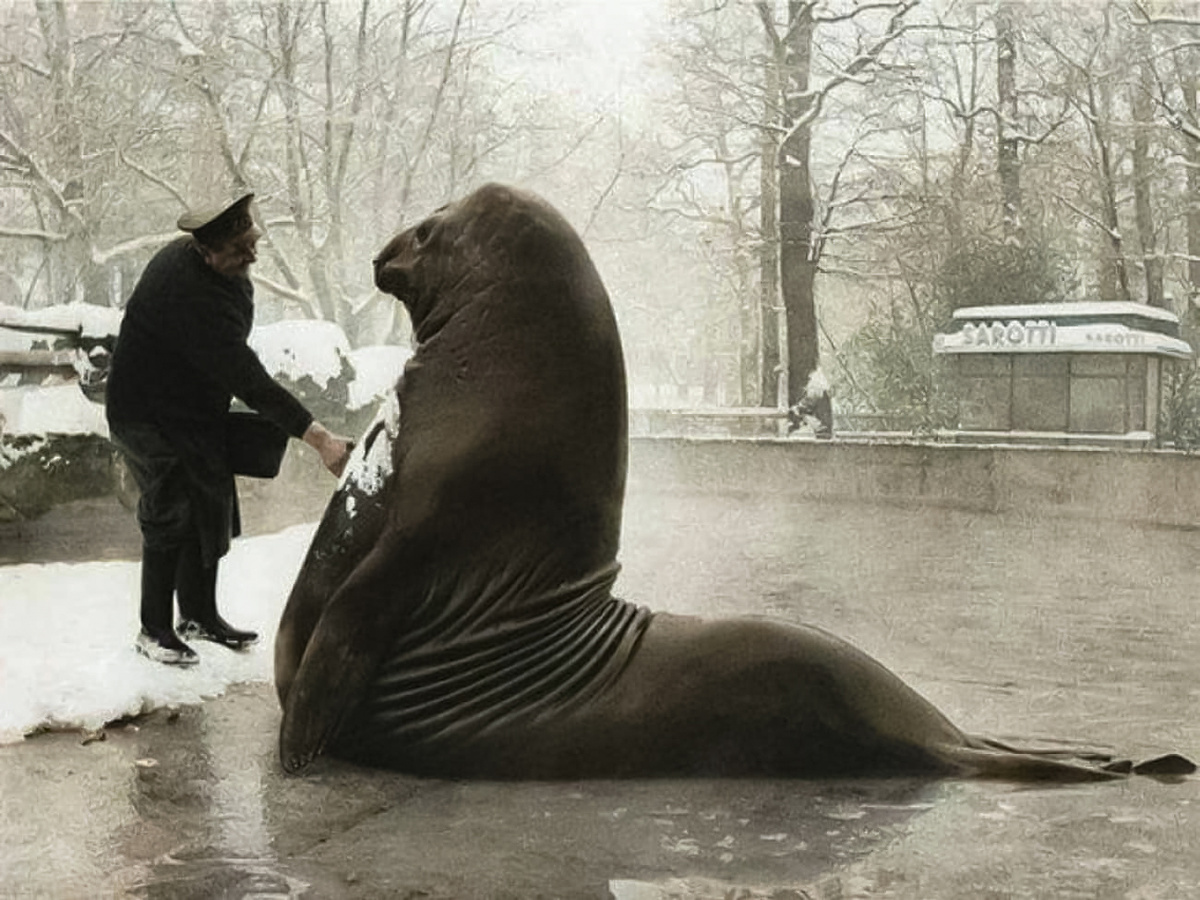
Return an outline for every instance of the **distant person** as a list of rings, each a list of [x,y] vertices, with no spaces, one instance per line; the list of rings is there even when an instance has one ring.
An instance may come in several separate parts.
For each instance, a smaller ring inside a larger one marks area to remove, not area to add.
[[[140,631],[134,644],[139,652],[157,662],[186,666],[198,662],[197,654],[181,638],[210,641],[237,650],[257,641],[257,633],[233,627],[218,613],[216,599],[218,563],[241,530],[234,477],[236,455],[274,455],[276,468],[289,436],[300,438],[315,449],[329,472],[341,476],[351,444],[323,427],[297,399],[270,376],[247,342],[253,323],[253,288],[248,275],[261,234],[251,218],[249,193],[229,205],[183,214],[177,225],[186,234],[160,250],[147,265],[128,302],[113,355],[107,386],[106,411],[111,434],[141,491],[137,514],[142,536]],[[235,396],[261,415],[255,430],[238,428],[229,407]],[[177,634],[174,625],[174,597],[177,593],[181,620]]]
[[[830,386],[822,372],[818,368],[810,375],[803,398],[796,404],[788,408],[787,413],[789,434],[800,429],[809,418],[815,420],[814,436],[819,439],[830,439],[833,435],[833,413]]]

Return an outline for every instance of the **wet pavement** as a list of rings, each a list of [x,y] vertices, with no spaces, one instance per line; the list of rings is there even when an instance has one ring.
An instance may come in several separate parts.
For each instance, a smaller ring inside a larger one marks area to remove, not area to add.
[[[305,778],[284,777],[273,760],[273,729],[278,717],[268,689],[246,687],[203,706],[153,715],[133,725],[110,729],[106,740],[84,746],[74,735],[43,735],[3,752],[5,883],[35,895],[84,897],[126,892],[145,897],[575,897],[640,896],[635,887],[672,878],[707,878],[709,882],[770,885],[776,894],[783,885],[805,890],[808,878],[838,879],[838,871],[932,807],[944,787],[908,782],[826,784],[717,781],[586,782],[563,784],[430,781],[329,763]]]
[[[326,762],[302,778],[283,776],[273,753],[280,714],[270,685],[245,685],[200,706],[163,711],[105,729],[103,741],[75,733],[46,733],[0,749],[0,897],[614,898],[620,900],[739,898],[1190,898],[1200,896],[1200,778],[1165,784],[1148,778],[1065,787],[954,780],[759,781],[732,780],[518,783],[438,781]],[[1200,756],[1200,667],[1195,533],[1071,519],[1040,519],[810,502],[714,491],[675,492],[643,486],[630,493],[619,589],[631,599],[676,612],[764,614],[826,626],[880,658],[968,730],[993,734],[1059,737],[1106,744],[1135,757],[1170,750]]]
[[[1027,788],[997,783],[895,779],[821,782],[712,780],[543,783],[454,782],[418,779],[330,762],[303,779],[284,776],[274,761],[275,701],[268,687],[244,686],[217,700],[108,729],[106,740],[84,744],[78,735],[46,734],[0,750],[3,855],[0,893],[7,897],[267,898],[271,897],[404,898],[543,897],[660,900],[667,898],[964,898],[971,897],[1186,898],[1200,896],[1200,792],[1195,781],[1166,785],[1147,779],[1087,786]]]

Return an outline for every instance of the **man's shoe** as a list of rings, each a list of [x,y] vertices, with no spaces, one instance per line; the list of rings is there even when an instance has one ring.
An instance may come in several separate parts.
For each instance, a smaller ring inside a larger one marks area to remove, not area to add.
[[[193,640],[203,640],[218,644],[234,650],[241,650],[257,641],[258,633],[234,628],[218,616],[215,622],[203,623],[188,619],[182,620],[177,630],[180,636]]]
[[[142,655],[153,661],[175,666],[186,667],[195,665],[199,660],[198,655],[174,633],[169,631],[154,635],[142,628],[135,641],[135,648]]]

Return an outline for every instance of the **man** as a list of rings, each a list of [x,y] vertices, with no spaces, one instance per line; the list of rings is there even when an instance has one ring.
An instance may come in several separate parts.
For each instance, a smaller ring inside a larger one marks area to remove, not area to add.
[[[180,636],[240,649],[258,639],[256,633],[231,627],[217,612],[216,589],[218,562],[240,530],[235,485],[230,459],[230,402],[234,395],[282,430],[281,444],[288,435],[302,439],[316,450],[328,470],[340,476],[351,445],[322,426],[302,404],[270,376],[247,343],[253,320],[253,290],[248,274],[261,233],[253,224],[249,193],[228,206],[183,215],[177,224],[186,234],[159,251],[147,265],[127,305],[108,377],[106,409],[112,439],[122,452],[141,491],[137,515],[143,538],[139,652],[153,660],[174,665],[193,665],[199,658]],[[175,632],[173,595],[177,593],[181,619],[179,634]]]

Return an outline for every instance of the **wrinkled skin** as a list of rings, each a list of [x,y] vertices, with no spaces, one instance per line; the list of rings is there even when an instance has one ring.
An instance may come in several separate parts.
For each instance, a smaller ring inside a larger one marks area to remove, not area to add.
[[[509,601],[544,576],[552,586],[615,570],[626,465],[625,381],[619,342],[607,296],[578,236],[557,213],[536,197],[491,184],[395,237],[375,259],[375,283],[407,306],[419,345],[397,387],[398,414],[370,430],[324,516],[285,610],[276,644],[276,684],[284,710],[279,747],[284,768],[297,772],[322,752],[410,771],[461,777],[566,778],[704,774],[784,776],[927,773],[1070,781],[1115,778],[1133,771],[1177,777],[1195,766],[1174,754],[1138,767],[1072,746],[1032,751],[966,735],[884,666],[822,630],[757,619],[706,620],[659,614],[648,620],[616,673],[585,699],[528,719],[503,719],[423,756],[385,732],[388,704],[378,701],[380,675],[411,633],[432,645],[460,626],[453,609],[504,582],[519,586],[503,595]],[[375,718],[357,711],[374,689]]]

